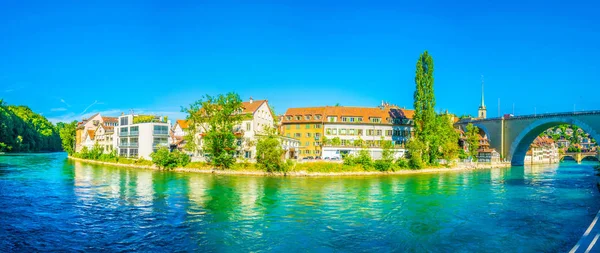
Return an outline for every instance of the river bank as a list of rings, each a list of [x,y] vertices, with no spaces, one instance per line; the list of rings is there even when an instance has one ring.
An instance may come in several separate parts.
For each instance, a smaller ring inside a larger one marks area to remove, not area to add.
[[[328,172],[316,172],[301,170],[297,171],[279,172],[268,172],[260,170],[246,170],[242,169],[234,170],[221,170],[210,168],[176,168],[170,171],[177,172],[184,172],[210,174],[237,175],[268,176],[284,176],[307,177],[340,176],[374,176],[393,175],[416,174],[438,173],[449,172],[454,172],[484,169],[501,168],[510,167],[510,163],[492,164],[481,164],[474,163],[470,164],[459,164],[450,168],[428,168],[417,170],[409,170],[411,169],[384,172],[374,171],[350,171]],[[74,161],[78,161],[86,163],[100,164],[114,166],[133,168],[155,170],[162,170],[154,165],[148,165],[126,164],[100,161],[78,158],[70,156],[67,158]]]

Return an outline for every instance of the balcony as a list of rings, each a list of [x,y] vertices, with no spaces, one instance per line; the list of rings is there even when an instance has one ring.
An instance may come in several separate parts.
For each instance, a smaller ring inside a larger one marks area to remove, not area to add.
[[[156,131],[153,131],[153,134],[156,135],[168,135],[169,133],[168,129],[167,131],[154,130]]]
[[[131,136],[138,136],[139,135],[139,131],[132,131],[128,134]]]
[[[121,137],[125,136],[128,136],[130,134],[127,132],[119,132],[119,136],[123,136]]]
[[[120,146],[118,147],[123,148],[136,148],[140,145],[137,143],[122,143],[118,145]]]

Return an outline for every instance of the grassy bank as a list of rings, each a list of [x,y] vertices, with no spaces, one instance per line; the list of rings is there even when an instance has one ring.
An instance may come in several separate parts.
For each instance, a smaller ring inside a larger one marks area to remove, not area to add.
[[[260,169],[253,163],[237,163],[232,168],[224,170],[216,169],[206,163],[198,162],[194,162],[182,167],[176,168],[170,171],[212,174],[245,175],[270,176],[367,176],[408,174],[431,173],[452,172],[503,167],[509,167],[509,164],[484,165],[480,166],[468,166],[460,164],[450,168],[428,168],[417,170],[406,169],[392,170],[384,172],[379,171],[373,168],[366,169],[359,165],[345,165],[341,163],[317,162],[299,163],[295,163],[289,168],[287,172],[276,172],[270,173]],[[69,156],[69,159],[86,163],[91,163],[133,168],[160,170],[160,169],[147,160],[141,162],[130,159],[121,159],[110,161],[103,161],[78,158]]]

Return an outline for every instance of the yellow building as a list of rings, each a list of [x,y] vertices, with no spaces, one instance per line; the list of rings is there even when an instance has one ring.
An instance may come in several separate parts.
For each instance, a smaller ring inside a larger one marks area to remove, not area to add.
[[[323,107],[317,107],[313,108],[292,108],[288,109],[281,122],[281,134],[287,137],[297,139],[300,141],[300,145],[298,154],[298,158],[309,157],[320,157],[322,154],[322,140],[324,133],[324,128],[323,128],[325,108]]]

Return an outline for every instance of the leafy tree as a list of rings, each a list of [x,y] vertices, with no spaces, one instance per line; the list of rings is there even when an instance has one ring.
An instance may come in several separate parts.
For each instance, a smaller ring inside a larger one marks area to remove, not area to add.
[[[189,125],[188,143],[193,144],[188,148],[192,151],[196,150],[195,144],[198,134],[202,133],[203,149],[204,153],[210,155],[210,162],[218,168],[229,168],[235,161],[236,143],[237,139],[233,132],[235,126],[241,122],[245,115],[242,114],[242,102],[238,94],[233,93],[229,93],[225,95],[219,95],[215,97],[207,95],[201,100],[195,102],[187,108],[183,108],[182,111],[188,113],[187,118]]]
[[[448,114],[444,114],[437,117],[437,130],[436,132],[439,137],[440,148],[439,150],[442,158],[448,161],[448,162],[457,158],[458,156],[459,148],[458,144],[459,136],[458,132],[455,130]]]
[[[257,155],[256,158],[257,165],[268,172],[281,171],[285,171],[286,167],[283,161],[282,157],[285,151],[282,148],[279,139],[274,131],[269,131],[267,135],[259,138],[256,148]]]
[[[386,161],[384,162],[392,163],[394,159],[394,150],[393,152],[394,145],[392,141],[384,140],[381,141],[382,145],[382,156],[381,160]]]
[[[414,104],[415,112],[413,117],[414,121],[415,137],[421,145],[413,145],[414,147],[418,146],[424,149],[419,151],[422,160],[427,164],[437,162],[439,155],[440,140],[436,133],[436,114],[434,110],[435,105],[434,86],[434,66],[432,58],[426,50],[420,57],[416,65],[415,79],[416,89],[414,93]]]
[[[358,139],[353,140],[353,146],[358,147],[362,147],[364,145],[364,141],[359,137]]]
[[[479,140],[480,138],[479,131],[478,127],[474,126],[473,124],[469,123],[466,128],[466,141],[468,145],[468,155],[474,159],[475,159],[476,161],[478,152],[479,146]]]
[[[18,106],[8,105],[2,100],[0,103],[0,144],[0,149],[4,152],[20,152],[61,151],[61,142],[59,134],[54,125],[41,115],[33,112],[31,109],[25,106]]]
[[[335,137],[331,139],[331,145],[334,146],[340,146],[341,144],[341,139],[339,137]]]
[[[425,153],[425,144],[420,141],[420,140],[416,138],[412,138],[414,139],[409,140],[407,144],[408,153],[409,157],[408,164],[410,168],[415,169],[420,169],[424,167],[423,156],[422,158],[424,151]]]
[[[179,151],[170,152],[166,147],[162,147],[155,152],[150,155],[152,162],[160,168],[165,169],[172,169],[178,167],[184,167],[191,161],[188,155]]]
[[[57,127],[62,144],[62,149],[70,155],[74,153],[76,129],[77,125],[77,121],[74,121],[70,123],[65,123],[61,122],[57,123]]]

